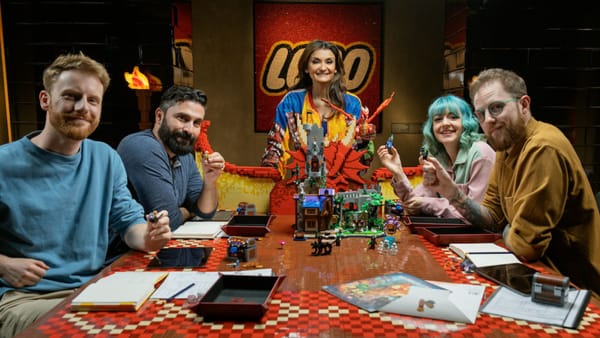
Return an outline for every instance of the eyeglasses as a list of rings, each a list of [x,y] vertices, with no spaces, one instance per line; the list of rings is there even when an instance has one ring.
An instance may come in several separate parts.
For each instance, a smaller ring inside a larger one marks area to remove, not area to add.
[[[489,112],[490,116],[493,118],[495,118],[502,113],[507,103],[519,100],[521,98],[515,97],[505,100],[495,101],[490,103],[485,109],[479,109],[474,111],[474,113],[479,122],[483,123],[485,119],[485,111]]]

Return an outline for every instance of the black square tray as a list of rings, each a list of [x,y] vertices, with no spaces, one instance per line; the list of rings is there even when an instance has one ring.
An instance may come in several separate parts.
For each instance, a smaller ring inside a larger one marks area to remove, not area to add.
[[[222,229],[228,236],[241,236],[260,237],[265,236],[266,233],[270,232],[269,225],[275,216],[271,215],[235,215],[230,219],[228,223],[223,226]]]
[[[237,320],[260,321],[268,308],[268,303],[272,296],[278,288],[285,276],[262,276],[240,275],[221,275],[215,283],[194,307],[194,311],[208,320],[216,319],[229,320]]]

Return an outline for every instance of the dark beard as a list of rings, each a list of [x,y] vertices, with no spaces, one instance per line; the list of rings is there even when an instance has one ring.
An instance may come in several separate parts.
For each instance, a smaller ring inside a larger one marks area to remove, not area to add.
[[[185,132],[171,132],[168,127],[164,120],[159,128],[158,133],[159,138],[160,138],[165,146],[171,150],[174,154],[179,155],[184,155],[193,152],[196,140],[193,135]]]

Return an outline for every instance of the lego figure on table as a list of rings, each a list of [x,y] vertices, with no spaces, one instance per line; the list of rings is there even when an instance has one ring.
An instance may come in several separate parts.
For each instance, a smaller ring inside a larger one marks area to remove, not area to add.
[[[387,214],[385,222],[384,227],[385,234],[388,236],[394,236],[395,234],[398,230],[400,223],[399,217]]]
[[[320,216],[321,226],[320,228],[324,229],[328,229],[330,225],[330,221],[332,217],[333,207],[332,202],[332,198],[329,192],[329,189],[321,189],[319,195],[321,210]],[[321,193],[322,190],[322,195]]]
[[[331,231],[324,231],[317,234],[316,239],[311,245],[312,249],[312,255],[316,256],[321,255],[328,255],[331,253],[333,244],[337,239],[335,232]]]
[[[325,187],[326,182],[327,170],[324,157],[324,133],[323,128],[321,128],[316,125],[307,125],[306,123],[303,127],[307,134],[307,138],[312,139],[311,147],[307,149],[305,167],[305,171],[307,179],[305,181],[304,188],[308,189],[308,193],[314,193],[321,187]]]
[[[230,237],[228,240],[228,244],[227,259],[240,261],[247,262],[256,258],[256,239],[252,238],[234,237]]]
[[[246,213],[247,202],[239,202],[236,211],[237,215],[245,215]]]
[[[377,236],[371,236],[368,242],[368,250],[373,250],[375,249],[377,244],[376,237]]]
[[[296,232],[316,232],[329,229],[329,224],[333,212],[332,197],[334,190],[325,188],[326,173],[327,171],[323,155],[323,129],[315,125],[304,125],[308,138],[312,140],[311,145],[307,150],[305,168],[306,177],[303,182],[298,180],[297,186],[298,192],[294,197],[296,200]]]
[[[393,236],[386,236],[383,240],[379,242],[378,248],[378,252],[381,254],[388,254],[394,256],[398,253],[398,247],[396,242],[395,241]]]
[[[378,249],[379,253],[387,253],[391,255],[396,255],[398,248],[396,241],[395,235],[399,228],[400,222],[400,218],[397,216],[387,214],[384,226],[385,235],[384,240],[379,243]]]
[[[335,194],[336,212],[338,215],[339,222],[337,226],[343,228],[345,233],[349,235],[365,236],[376,235],[382,235],[382,221],[378,215],[378,210],[382,207],[383,201],[379,187],[376,186],[372,188],[365,188],[354,191],[349,191],[339,192]]]

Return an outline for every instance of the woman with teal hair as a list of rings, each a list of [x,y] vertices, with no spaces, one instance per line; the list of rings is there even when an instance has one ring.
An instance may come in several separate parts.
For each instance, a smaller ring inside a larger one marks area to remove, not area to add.
[[[454,181],[463,191],[467,196],[477,202],[481,202],[487,188],[489,176],[495,161],[495,152],[485,141],[483,134],[479,133],[479,125],[477,120],[473,115],[470,105],[462,99],[453,95],[444,95],[434,100],[429,107],[426,121],[423,127],[423,134],[424,138],[421,156],[432,155],[442,164]],[[413,215],[424,215],[451,218],[459,218],[466,221],[462,215],[445,199],[421,184],[413,188],[403,170],[399,154],[395,148],[382,145],[377,152],[382,163],[393,175],[391,183],[395,193],[399,198],[406,212]]]

